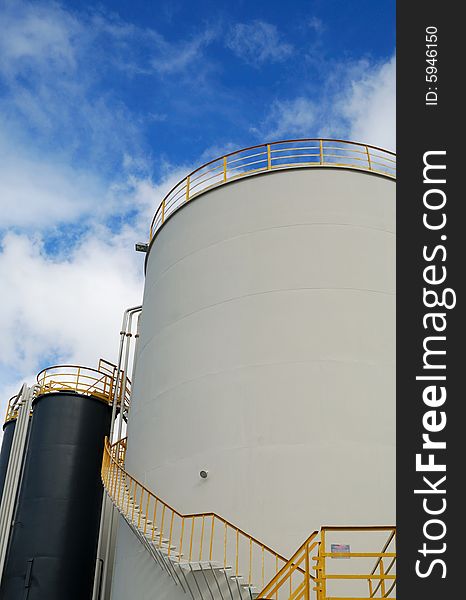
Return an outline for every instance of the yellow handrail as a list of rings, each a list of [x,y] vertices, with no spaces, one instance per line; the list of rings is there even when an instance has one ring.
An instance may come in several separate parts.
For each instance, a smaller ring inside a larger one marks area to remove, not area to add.
[[[167,554],[179,562],[183,560],[216,563],[225,568],[230,568],[230,576],[243,576],[243,581],[250,586],[254,584],[261,587],[287,562],[286,558],[253,536],[222,517],[212,512],[189,514],[182,514],[153,493],[145,486],[126,472],[123,465],[126,451],[126,438],[111,445],[106,438],[102,469],[102,479],[106,490],[117,507],[132,524],[140,529],[147,539],[160,547],[166,548]]]
[[[321,531],[319,549],[316,559],[316,600],[349,600],[362,600],[368,598],[383,598],[391,600],[396,600],[396,595],[390,595],[395,590],[396,582],[396,575],[394,571],[396,560],[395,542],[396,536],[396,528],[392,526],[374,526],[370,527],[323,527]],[[329,553],[328,548],[329,537],[336,532],[339,536],[343,533],[351,538],[356,550],[344,549],[340,548],[336,550],[331,546]],[[380,547],[380,540],[384,540],[382,551],[368,551],[364,548]],[[347,559],[342,562],[335,562],[335,559]],[[388,560],[389,567],[385,568]],[[371,568],[375,560],[375,566]]]
[[[73,391],[79,394],[96,397],[105,402],[112,403],[115,398],[120,406],[123,401],[124,406],[128,409],[131,390],[131,382],[127,377],[124,391],[122,387],[123,372],[118,379],[118,390],[116,389],[117,373],[117,367],[107,361],[100,359],[98,369],[94,369],[77,365],[55,365],[42,370],[37,376],[37,387],[36,396],[61,391]]]
[[[395,596],[390,594],[394,591],[396,584],[396,576],[394,572],[396,561],[395,543],[396,529],[390,526],[375,526],[373,527],[323,527],[320,532],[314,531],[290,559],[259,594],[257,600],[270,600],[283,598],[287,600],[309,600],[313,597],[317,600],[363,600],[373,598],[383,598],[394,600]],[[335,533],[348,535],[357,548],[371,547],[388,534],[381,551],[350,551],[350,546],[342,548],[339,544],[328,552],[327,547],[329,534]],[[339,562],[329,565],[328,559],[347,559],[348,561]],[[304,569],[300,572],[296,571],[304,562]],[[370,568],[374,558],[376,562],[374,568]],[[315,575],[311,574],[311,569],[316,571]],[[311,560],[316,563],[311,568]],[[311,553],[317,548],[314,557]]]
[[[16,394],[15,396],[11,397],[8,402],[7,407],[6,413],[4,421],[5,424],[10,421],[17,419],[18,415],[18,411],[14,403],[17,398]]]
[[[345,140],[318,138],[305,138],[307,139],[286,140],[253,146],[230,153],[208,162],[193,171],[175,185],[162,200],[153,218],[150,229],[150,241],[167,219],[172,214],[188,201],[210,189],[240,178],[270,171],[296,168],[323,167],[352,169],[380,175],[394,179],[396,175],[396,153],[374,146]]]
[[[294,600],[299,600],[302,598],[309,600],[311,596],[311,588],[315,578],[311,573],[310,566],[310,562],[311,552],[319,545],[318,536],[318,531],[314,531],[304,542],[287,562],[262,590],[259,594],[257,600],[263,600],[267,599],[278,598],[281,591],[284,591],[285,596]],[[304,569],[299,567],[304,563]]]
[[[397,582],[394,570],[397,555],[394,549],[396,530],[392,526],[365,527],[324,527],[319,531],[314,531],[288,560],[256,538],[215,513],[182,514],[165,502],[127,472],[124,468],[127,442],[126,437],[111,445],[106,438],[102,467],[102,479],[106,490],[113,502],[126,519],[157,547],[162,548],[177,563],[198,561],[230,569],[230,576],[241,577],[249,587],[261,589],[257,600],[354,600],[378,598],[395,599],[391,594]],[[349,535],[357,550],[351,551],[347,548],[327,551],[328,538],[336,532]],[[339,563],[340,568],[330,569],[328,559],[348,559],[348,569],[342,569],[346,561]],[[380,551],[366,551],[376,543],[379,549],[381,539],[385,540]],[[362,560],[362,566],[354,572],[352,566]],[[362,535],[362,542],[356,538]]]

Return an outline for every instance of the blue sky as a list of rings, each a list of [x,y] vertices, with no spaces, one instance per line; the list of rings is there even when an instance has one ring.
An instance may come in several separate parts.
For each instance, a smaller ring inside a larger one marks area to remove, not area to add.
[[[159,1],[67,2],[0,0],[0,275],[3,285],[0,333],[4,341],[0,354],[0,402],[48,362],[72,360],[92,366],[101,354],[115,359],[120,317],[125,307],[140,302],[142,291],[142,256],[134,254],[134,241],[146,239],[150,219],[165,191],[191,168],[235,148],[291,137],[328,136],[359,140],[394,149],[395,2],[383,0],[266,2]]]

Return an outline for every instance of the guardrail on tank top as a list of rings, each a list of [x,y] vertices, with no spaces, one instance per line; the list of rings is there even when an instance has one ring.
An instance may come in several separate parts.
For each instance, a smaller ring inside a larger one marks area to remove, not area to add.
[[[396,582],[394,571],[396,555],[393,549],[395,537],[395,527],[327,528],[313,532],[289,560],[251,535],[215,513],[182,514],[162,500],[124,469],[127,442],[125,438],[111,445],[106,438],[102,467],[102,477],[105,488],[113,502],[125,519],[149,541],[165,551],[174,562],[201,563],[228,568],[231,577],[241,577],[245,585],[260,592],[257,598],[271,600],[362,600],[368,598],[395,598],[392,594]],[[329,553],[327,548],[336,532],[353,546],[331,543]],[[329,559],[350,559],[336,562],[337,567],[329,568]],[[363,551],[368,545],[378,548],[372,552]],[[355,561],[360,568],[355,570]]]
[[[391,178],[396,178],[396,157],[395,153],[370,145],[343,140],[323,139],[304,139],[280,141],[254,146],[227,154],[211,161],[194,170],[171,189],[160,204],[151,223],[150,241],[167,218],[188,201],[207,190],[240,178],[270,171],[309,167],[321,167],[342,168],[366,171]]]
[[[4,423],[14,420],[18,417],[18,409],[16,405],[17,395],[11,397],[8,402],[7,407]]]
[[[37,396],[54,392],[73,392],[84,395],[93,396],[110,404],[116,396],[119,406],[123,402],[126,409],[129,405],[131,390],[131,381],[127,378],[124,393],[122,387],[123,373],[117,378],[117,366],[101,358],[97,369],[74,365],[55,365],[42,370],[37,376]],[[118,379],[118,390],[114,389]]]

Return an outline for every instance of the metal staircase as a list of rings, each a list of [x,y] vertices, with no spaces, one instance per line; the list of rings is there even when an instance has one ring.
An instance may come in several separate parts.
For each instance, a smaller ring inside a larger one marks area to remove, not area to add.
[[[288,560],[271,548],[215,513],[181,514],[154,494],[125,470],[126,438],[111,445],[106,439],[102,468],[102,478],[107,494],[124,520],[158,566],[193,600],[363,600],[370,598],[395,599],[396,574],[395,527],[325,527],[319,531],[314,531],[292,557]],[[351,542],[352,552],[349,546],[343,548],[331,543],[336,535],[340,537],[343,533]],[[371,550],[375,547],[375,551],[366,551],[369,543]]]

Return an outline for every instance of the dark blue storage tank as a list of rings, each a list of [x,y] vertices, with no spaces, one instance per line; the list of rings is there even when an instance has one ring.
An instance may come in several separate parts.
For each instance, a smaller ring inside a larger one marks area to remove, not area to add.
[[[71,392],[53,392],[38,396],[33,403],[33,416],[23,475],[0,592],[0,600],[86,600],[91,599],[98,537],[102,492],[100,474],[104,437],[110,433],[111,406],[100,398]]]

